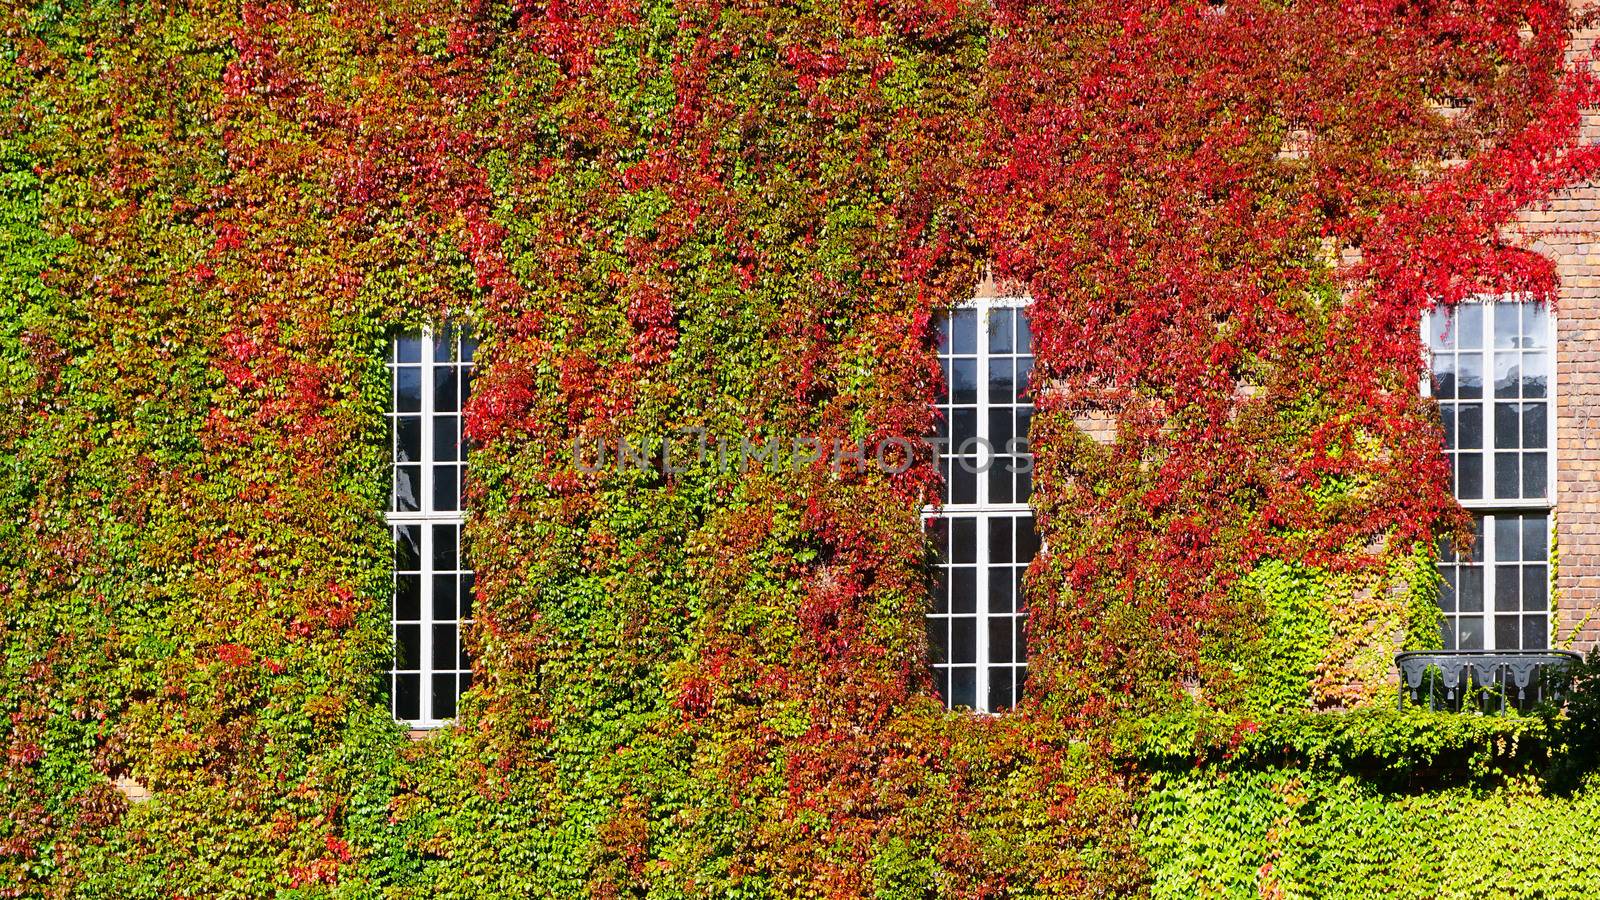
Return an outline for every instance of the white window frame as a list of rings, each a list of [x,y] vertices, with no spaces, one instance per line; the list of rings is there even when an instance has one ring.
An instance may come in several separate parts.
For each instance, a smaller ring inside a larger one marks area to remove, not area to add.
[[[1036,515],[1029,501],[991,502],[990,485],[985,469],[976,475],[974,503],[943,502],[924,506],[924,527],[939,519],[948,522],[953,516],[975,520],[975,556],[974,645],[975,691],[973,712],[987,714],[998,712],[990,706],[990,668],[996,665],[1010,665],[1014,671],[1027,672],[1027,650],[1025,642],[1014,641],[1013,654],[1021,663],[994,663],[989,658],[991,618],[1008,613],[990,609],[990,580],[995,564],[989,541],[991,520],[1006,518],[1017,522],[1022,516],[1036,523]],[[995,449],[990,426],[989,411],[995,407],[989,399],[987,374],[991,355],[987,338],[990,313],[999,310],[1026,310],[1033,302],[1029,296],[1000,297],[975,297],[951,308],[951,312],[969,309],[977,311],[976,360],[977,375],[976,434],[991,450],[990,466],[1001,464],[992,458]],[[1012,597],[1013,617],[1026,621],[1021,594]],[[956,618],[948,609],[942,615],[929,608],[928,620]],[[953,667],[947,662],[929,660],[935,672]],[[1013,690],[1019,702],[1022,694],[1021,685],[1014,682]],[[1028,453],[1030,484],[1033,461],[1030,441]],[[1026,568],[1032,561],[1021,562],[1014,560],[1008,565]],[[947,707],[951,709],[951,697],[941,697]],[[942,395],[938,405],[943,406],[947,395]],[[1019,542],[1013,530],[1013,546]],[[947,566],[943,560],[935,565]],[[1028,403],[1036,410],[1038,404]]]
[[[458,496],[455,510],[435,510],[434,465],[452,462],[464,473],[468,454],[464,438],[454,461],[435,458],[435,415],[454,415],[460,423],[465,417],[466,385],[459,386],[457,410],[437,410],[433,374],[440,364],[434,360],[434,347],[440,331],[429,326],[392,333],[387,341],[386,358],[389,398],[385,415],[388,427],[390,491],[386,497],[385,519],[394,543],[400,527],[415,526],[418,530],[418,636],[416,668],[402,671],[418,674],[418,718],[395,718],[415,729],[435,729],[448,723],[452,718],[435,715],[432,685],[435,676],[448,672],[457,676],[456,701],[459,711],[461,670],[434,667],[435,626],[451,624],[434,615],[434,575],[453,575],[459,597],[462,579],[472,578],[473,572],[464,557],[463,536],[467,518],[464,495]],[[419,340],[420,407],[417,413],[399,412],[397,370],[402,364],[396,359],[399,339],[414,336]],[[417,510],[395,510],[393,487],[397,469],[401,464],[418,466]],[[456,527],[456,568],[447,572],[434,569],[434,533],[436,524]],[[398,439],[397,419],[403,415],[420,415],[418,460],[403,462],[397,459]],[[390,639],[396,651],[388,669],[391,713],[396,713],[396,678],[400,675],[395,613],[399,576],[391,560]],[[454,342],[451,365],[459,364],[460,341],[467,329],[452,326],[443,330]],[[459,617],[454,621],[459,641],[461,631],[473,621],[470,617]],[[465,374],[465,367],[458,367],[458,375]]]
[[[1546,486],[1543,498],[1494,498],[1496,479],[1496,452],[1494,446],[1494,368],[1493,307],[1504,302],[1526,303],[1537,302],[1525,295],[1499,297],[1482,295],[1465,298],[1459,305],[1474,304],[1484,307],[1483,348],[1480,352],[1484,382],[1482,399],[1483,465],[1483,498],[1456,499],[1462,507],[1483,521],[1482,561],[1476,564],[1483,574],[1483,610],[1474,614],[1483,618],[1483,653],[1515,648],[1499,648],[1495,626],[1498,616],[1527,616],[1527,610],[1501,614],[1495,607],[1497,592],[1497,571],[1500,565],[1523,560],[1498,560],[1495,524],[1500,515],[1513,516],[1543,513],[1552,527],[1555,521],[1559,462],[1559,399],[1560,385],[1557,344],[1559,333],[1556,311],[1544,303],[1545,325],[1544,346],[1550,363],[1546,390]],[[1453,315],[1455,310],[1441,307],[1425,312],[1420,324],[1424,349],[1428,355],[1427,376],[1420,381],[1423,396],[1433,398],[1432,379],[1433,364],[1432,325],[1435,315]],[[1554,569],[1554,536],[1546,534],[1546,576]],[[1555,610],[1546,610],[1547,648],[1555,645],[1549,632],[1555,621]],[[1455,611],[1443,613],[1450,620],[1458,620],[1461,615],[1459,593]],[[1546,586],[1546,603],[1553,603],[1553,592]],[[1456,464],[1452,458],[1452,480]]]

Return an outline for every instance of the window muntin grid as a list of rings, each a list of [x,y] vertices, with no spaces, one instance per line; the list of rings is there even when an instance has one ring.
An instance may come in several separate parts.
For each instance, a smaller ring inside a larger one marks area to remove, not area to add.
[[[470,686],[471,672],[461,630],[471,623],[472,572],[463,558],[461,485],[465,463],[462,411],[470,394],[475,342],[455,329],[406,333],[391,340],[388,363],[391,391],[389,413],[392,483],[387,517],[394,545],[391,619],[396,658],[390,673],[391,710],[397,719],[419,727],[434,727],[455,716],[460,695]]]
[[[1549,528],[1555,474],[1554,439],[1554,325],[1545,307],[1533,302],[1508,300],[1490,303],[1471,302],[1429,316],[1424,325],[1432,358],[1431,393],[1438,401],[1456,497],[1474,513],[1475,534],[1471,551],[1460,557],[1444,542],[1440,550],[1440,603],[1445,615],[1442,633],[1446,650],[1543,650],[1549,646]]]
[[[1032,458],[1026,443],[1034,405],[1026,392],[1033,362],[1030,331],[1022,300],[981,298],[952,311],[940,321],[939,354],[947,385],[938,405],[941,472],[943,476],[942,507],[929,513],[929,531],[940,558],[927,625],[936,686],[948,706],[995,712],[1014,706],[1021,697],[1027,670],[1024,635],[1026,608],[1021,589],[1022,575],[1040,547],[1030,506]]]
[[[1445,616],[1442,630],[1445,650],[1543,650],[1549,647],[1549,514],[1542,512],[1504,512],[1476,514],[1474,543],[1468,554],[1458,557],[1447,541],[1440,543],[1441,603]]]

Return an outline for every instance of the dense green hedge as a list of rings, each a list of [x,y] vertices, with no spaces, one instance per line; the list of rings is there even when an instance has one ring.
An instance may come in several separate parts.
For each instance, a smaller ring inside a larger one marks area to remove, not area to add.
[[[1586,898],[1600,892],[1600,849],[1593,837],[1600,812],[1600,785],[1569,795],[1551,795],[1530,780],[1516,779],[1497,785],[1399,792],[1382,791],[1354,776],[1324,769],[1216,767],[1155,775],[1142,805],[1140,842],[1151,863],[1151,896],[1159,898],[1464,898]]]

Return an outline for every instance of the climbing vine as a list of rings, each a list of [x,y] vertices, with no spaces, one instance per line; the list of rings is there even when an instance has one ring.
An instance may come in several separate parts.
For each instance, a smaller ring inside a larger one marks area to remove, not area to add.
[[[0,893],[18,896],[1060,897],[1133,894],[1172,875],[1162,810],[1200,789],[1178,778],[1143,794],[1153,759],[1234,751],[1317,765],[1345,749],[1412,760],[1439,739],[1481,749],[1506,731],[1342,709],[1385,703],[1388,655],[1432,632],[1430,546],[1461,529],[1420,378],[1419,314],[1477,293],[1553,294],[1553,270],[1501,238],[1515,212],[1595,170],[1576,128],[1595,84],[1563,56],[1574,22],[1555,0],[1353,3],[604,0],[499,3],[354,0],[332,3],[9,5],[2,53],[0,317],[0,732],[4,737]],[[929,558],[920,520],[938,479],[925,450],[892,469],[774,461],[730,468],[694,451],[705,442],[914,443],[934,428],[934,320],[988,271],[1034,297],[1036,505],[1048,552],[1030,570],[1029,698],[1002,718],[946,712],[931,690],[922,626]],[[414,743],[386,715],[385,342],[396,328],[467,321],[482,341],[471,407],[468,550],[476,576],[473,688],[453,726]],[[577,446],[666,439],[683,466],[584,466]],[[1291,781],[1251,775],[1250,790],[1291,791]]]

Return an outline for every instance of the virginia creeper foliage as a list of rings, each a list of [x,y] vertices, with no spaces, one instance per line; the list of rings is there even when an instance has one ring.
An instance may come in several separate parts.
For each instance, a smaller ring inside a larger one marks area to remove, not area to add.
[[[1515,211],[1594,171],[1576,127],[1595,84],[1564,57],[1573,20],[1556,0],[1206,2],[757,0],[345,0],[330,4],[197,2],[8,6],[0,122],[0,449],[0,678],[3,684],[0,894],[15,896],[1043,897],[1137,893],[1145,873],[1133,836],[1138,774],[1111,741],[1126,725],[1191,705],[1237,713],[1255,685],[1225,660],[1261,642],[1267,607],[1248,579],[1274,561],[1365,584],[1412,560],[1416,543],[1460,529],[1435,426],[1419,393],[1421,312],[1478,293],[1553,292],[1553,270],[1503,236]],[[1034,298],[1036,501],[1047,550],[1030,572],[1030,698],[1002,718],[944,712],[926,675],[924,506],[937,488],[929,458],[898,474],[845,468],[592,472],[574,464],[574,438],[911,440],[933,429],[933,320],[972,292],[986,268]],[[469,553],[476,572],[475,683],[453,728],[413,744],[388,719],[378,685],[388,665],[383,348],[395,328],[467,320],[483,342],[472,406]],[[155,798],[131,807],[110,783],[136,778]]]

